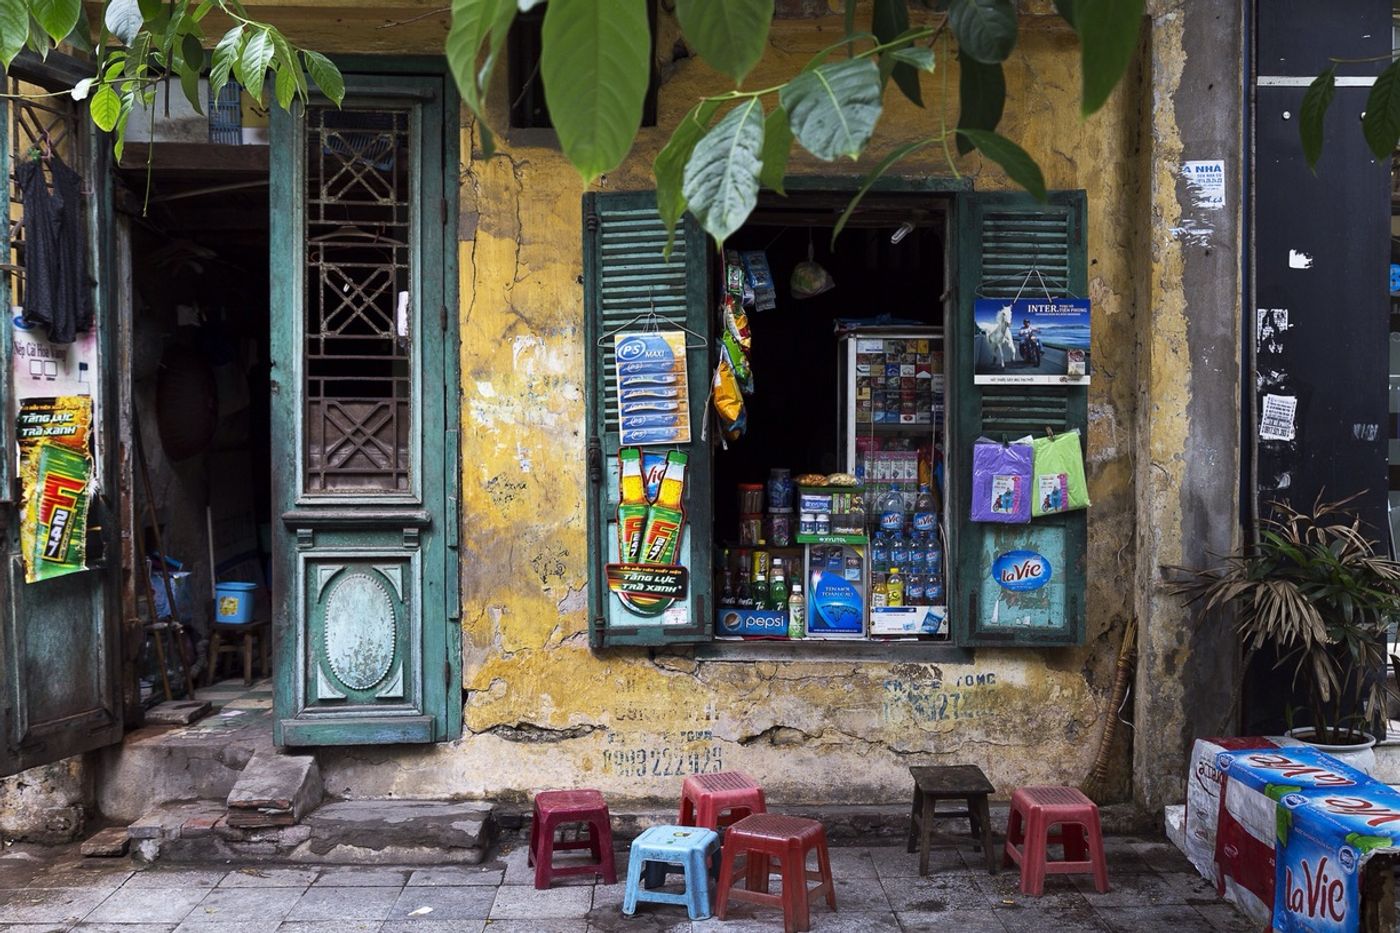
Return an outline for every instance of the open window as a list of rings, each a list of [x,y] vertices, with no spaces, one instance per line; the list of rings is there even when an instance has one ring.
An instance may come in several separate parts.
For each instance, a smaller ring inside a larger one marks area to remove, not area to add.
[[[1059,195],[1043,206],[1023,196],[891,191],[868,195],[833,247],[831,235],[849,192],[804,190],[783,198],[764,196],[749,221],[718,253],[690,217],[680,226],[670,262],[664,260],[665,237],[651,193],[588,195],[585,200],[585,272],[589,373],[589,456],[590,628],[594,646],[801,638],[814,646],[886,642],[893,657],[907,645],[934,642],[963,645],[1070,644],[1081,641],[1085,512],[1071,512],[1020,525],[988,525],[969,521],[971,450],[979,436],[1001,441],[1086,427],[1085,385],[975,386],[973,305],[977,298],[1010,298],[1028,280],[1058,299],[1085,291],[1081,194]],[[751,391],[743,394],[743,433],[715,417],[714,396],[727,396],[722,373],[746,325]],[[1000,586],[994,567],[1012,552],[1031,552],[1049,568],[1050,582],[1033,590]],[[678,461],[685,469],[681,509],[655,508]],[[737,288],[747,324],[723,312],[729,290]],[[662,561],[649,545],[675,547]],[[664,544],[671,524],[680,528],[674,545]]]

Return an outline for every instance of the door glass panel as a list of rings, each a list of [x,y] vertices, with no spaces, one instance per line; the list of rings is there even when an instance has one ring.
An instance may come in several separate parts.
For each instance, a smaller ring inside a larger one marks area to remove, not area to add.
[[[376,494],[402,496],[412,491],[412,352],[411,245],[413,227],[411,109],[342,110],[313,106],[307,112],[307,140],[305,380],[305,491],[310,494]]]

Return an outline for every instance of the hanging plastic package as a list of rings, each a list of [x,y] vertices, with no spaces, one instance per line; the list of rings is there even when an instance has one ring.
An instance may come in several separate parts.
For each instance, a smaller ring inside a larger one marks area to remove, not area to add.
[[[834,280],[828,271],[814,260],[814,247],[809,233],[808,255],[806,260],[798,263],[794,268],[790,278],[790,291],[794,299],[804,299],[817,296],[835,287]]]
[[[1030,440],[1033,450],[1032,515],[1036,517],[1087,508],[1090,504],[1087,488],[1079,430],[1075,429],[1061,434]]]
[[[987,438],[979,438],[973,449],[971,521],[1019,524],[1028,522],[1031,514],[1031,494],[1034,448],[1023,440],[1004,445]]]
[[[725,330],[738,344],[746,353],[751,349],[751,337],[747,315],[743,308],[741,298],[727,294],[723,301],[723,315]]]
[[[764,251],[743,251],[739,255],[744,270],[746,286],[753,292],[755,311],[773,310],[776,306],[776,287]]]
[[[722,430],[727,440],[735,440],[744,433],[746,426],[746,414],[740,385],[726,355],[722,354],[716,369],[712,389],[713,404]]]

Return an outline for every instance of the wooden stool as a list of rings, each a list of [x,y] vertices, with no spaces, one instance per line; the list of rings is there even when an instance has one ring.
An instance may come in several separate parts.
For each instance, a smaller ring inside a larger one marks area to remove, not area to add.
[[[683,781],[682,798],[678,822],[682,826],[697,826],[718,830],[750,815],[766,811],[764,792],[759,784],[742,772],[732,771],[692,775]]]
[[[715,914],[725,921],[730,899],[769,906],[779,906],[783,910],[786,933],[811,930],[810,898],[824,893],[828,907],[834,912],[837,908],[826,837],[822,824],[818,821],[770,813],[758,813],[732,824],[725,832]],[[769,894],[769,878],[775,861],[781,874],[782,890],[780,894]],[[808,854],[816,850],[818,869],[810,872],[806,867]],[[741,870],[746,874],[745,888],[736,887],[736,873]],[[809,890],[807,881],[821,882]]]
[[[244,684],[250,686],[253,682],[253,659],[255,641],[260,645],[260,660],[263,677],[271,677],[270,654],[270,624],[265,620],[246,623],[214,623],[211,637],[207,683],[211,684],[215,682],[220,655],[228,653],[242,654],[243,664]],[[232,643],[225,643],[225,639]]]
[[[989,873],[995,874],[998,870],[998,859],[992,843],[988,802],[988,795],[994,792],[994,788],[978,766],[970,765],[950,766],[918,766],[909,768],[915,783],[907,850],[913,853],[917,844],[920,855],[919,874],[926,877],[929,870],[929,852],[932,839],[937,835],[944,844],[961,844],[947,834],[934,829],[935,819],[969,819],[972,838],[979,840]],[[936,811],[939,800],[960,800],[965,802],[965,809]]]
[[[1077,789],[1064,786],[1033,786],[1018,789],[1013,793],[1004,854],[1004,865],[1019,864],[1021,872],[1020,890],[1024,893],[1037,896],[1042,894],[1046,874],[1092,873],[1096,889],[1100,894],[1110,890],[1097,805]],[[1047,851],[1052,844],[1062,844],[1065,856],[1064,861],[1049,861]],[[1051,828],[1058,825],[1061,832],[1051,833]]]

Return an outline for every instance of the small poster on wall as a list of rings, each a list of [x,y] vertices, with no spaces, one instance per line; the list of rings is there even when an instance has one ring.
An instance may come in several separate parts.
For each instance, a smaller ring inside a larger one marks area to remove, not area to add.
[[[974,380],[976,384],[1088,384],[1090,380],[1090,301],[1085,298],[1040,298],[1013,300],[980,299],[975,302],[973,337]]]
[[[620,444],[626,446],[673,445],[689,443],[691,437],[688,394],[686,335],[683,331],[653,331],[616,334],[614,340]]]
[[[51,343],[43,326],[24,324],[22,313],[16,308],[11,313],[12,375],[12,414],[18,416],[22,401],[31,398],[51,398],[59,396],[91,396],[94,422],[100,422],[102,406],[98,376],[98,335],[96,326],[79,334],[71,344]],[[100,438],[95,433],[90,441],[94,463],[98,462],[101,454]],[[93,489],[98,492],[100,484],[99,472],[94,470]]]
[[[22,494],[20,536],[27,584],[86,570],[87,513],[91,495],[92,461],[90,451],[92,427],[92,400],[90,396],[59,396],[47,398],[31,398],[21,401],[16,424]]]

